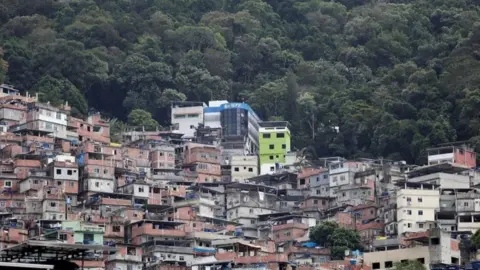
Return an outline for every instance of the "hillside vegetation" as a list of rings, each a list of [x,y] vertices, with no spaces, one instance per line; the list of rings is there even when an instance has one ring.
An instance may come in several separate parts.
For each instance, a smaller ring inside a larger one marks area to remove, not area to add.
[[[480,0],[334,0],[62,0],[2,0],[0,4],[0,60],[0,79],[30,93],[39,92],[41,99],[57,103],[67,101],[73,106],[75,115],[85,115],[91,107],[110,116],[126,120],[130,110],[141,109],[148,111],[159,124],[164,125],[169,121],[168,109],[170,102],[176,100],[205,101],[223,99],[248,102],[263,119],[283,119],[291,122],[296,148],[313,146],[318,156],[335,155],[350,157],[383,157],[420,163],[424,161],[426,147],[457,140],[469,140],[476,146],[480,144]]]

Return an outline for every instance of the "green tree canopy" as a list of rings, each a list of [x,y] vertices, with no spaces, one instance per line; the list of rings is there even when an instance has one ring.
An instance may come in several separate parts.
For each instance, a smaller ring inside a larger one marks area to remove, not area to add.
[[[345,254],[345,250],[351,250],[362,249],[360,235],[354,230],[339,227],[337,223],[330,221],[321,223],[312,229],[309,236],[311,240],[324,247],[330,248],[331,254],[332,259],[343,259]]]
[[[160,125],[153,119],[152,118],[152,114],[147,111],[140,109],[134,109],[129,113],[128,117],[128,121],[127,123],[132,126],[142,127],[146,130],[153,130]]]
[[[424,264],[417,260],[407,260],[409,261],[401,262],[396,262],[394,265],[394,269],[397,270],[425,270],[427,269]]]
[[[293,145],[299,149],[309,148],[320,156],[334,156],[399,159],[412,163],[424,164],[427,158],[424,148],[457,140],[470,141],[480,152],[480,86],[480,2],[472,0],[414,0],[376,1],[354,0],[254,0],[220,1],[215,0],[69,1],[38,0],[34,1],[3,1],[0,5],[0,46],[4,52],[0,66],[0,80],[13,85],[23,91],[37,91],[52,102],[68,101],[79,114],[85,114],[87,105],[126,123],[131,110],[141,109],[150,113],[155,121],[163,125],[169,125],[169,102],[176,100],[208,101],[212,100],[247,101],[262,119],[284,119],[291,122]]]

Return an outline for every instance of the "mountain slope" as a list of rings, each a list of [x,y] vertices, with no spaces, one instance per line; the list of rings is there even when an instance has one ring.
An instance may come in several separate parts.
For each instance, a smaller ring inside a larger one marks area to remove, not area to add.
[[[23,90],[39,92],[42,99],[57,103],[68,101],[75,109],[74,114],[83,115],[92,107],[110,116],[125,119],[131,110],[141,108],[151,113],[160,124],[168,124],[168,104],[174,100],[208,100],[223,99],[248,102],[263,119],[284,119],[291,122],[294,135],[294,145],[300,148],[312,145],[318,155],[340,155],[350,157],[382,157],[422,163],[425,156],[423,148],[457,140],[471,140],[476,147],[480,140],[479,86],[480,74],[480,0],[397,0],[383,1],[351,0],[326,1],[318,0],[95,0],[41,1],[7,0],[0,3],[0,44],[9,68],[4,81]],[[6,66],[2,63],[0,70],[0,81]]]

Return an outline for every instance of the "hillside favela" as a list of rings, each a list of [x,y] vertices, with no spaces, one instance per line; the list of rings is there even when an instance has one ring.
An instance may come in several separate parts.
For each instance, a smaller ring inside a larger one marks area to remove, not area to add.
[[[0,270],[436,270],[480,270],[480,0],[0,0]]]
[[[135,270],[270,269],[387,269],[403,263],[411,269],[474,267],[476,261],[477,231],[480,227],[480,195],[476,188],[480,183],[480,175],[476,169],[476,153],[463,141],[425,150],[428,162],[422,166],[384,159],[346,159],[342,157],[320,157],[313,160],[306,159],[302,150],[293,151],[291,144],[292,134],[287,121],[263,121],[248,104],[224,101],[196,102],[173,102],[170,109],[171,127],[146,131],[145,127],[126,127],[120,132],[118,142],[112,142],[110,124],[101,114],[93,112],[83,119],[71,116],[71,107],[66,103],[59,106],[38,102],[38,96],[22,95],[10,85],[1,86],[0,109],[1,184],[0,245],[3,261],[33,262],[37,258],[20,247],[42,248],[54,258],[70,259],[83,269]],[[75,249],[78,255],[67,255]]]

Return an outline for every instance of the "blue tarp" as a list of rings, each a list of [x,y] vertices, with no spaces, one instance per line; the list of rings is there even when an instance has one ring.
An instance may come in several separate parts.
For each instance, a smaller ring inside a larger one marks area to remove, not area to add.
[[[195,252],[202,253],[216,253],[216,249],[212,248],[202,248],[196,247],[192,250]]]
[[[302,246],[302,247],[313,248],[317,246],[318,245],[314,242],[305,242],[307,243],[303,243]]]

